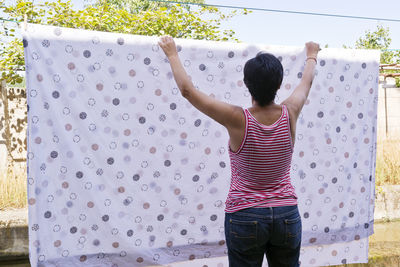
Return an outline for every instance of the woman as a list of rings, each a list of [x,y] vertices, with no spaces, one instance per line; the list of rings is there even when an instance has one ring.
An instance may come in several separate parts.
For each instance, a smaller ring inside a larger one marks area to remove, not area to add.
[[[160,37],[159,44],[168,58],[176,82],[182,94],[193,106],[225,127],[229,134],[229,151],[232,175],[229,193],[226,201],[225,218],[225,234],[228,250],[229,265],[234,267],[241,266],[261,266],[265,253],[270,267],[299,266],[298,262],[301,242],[301,219],[297,206],[297,198],[290,180],[290,171],[296,127],[296,122],[309,93],[313,78],[318,53],[320,49],[318,44],[311,42],[306,43],[306,51],[307,57],[301,81],[290,96],[280,104],[274,104],[274,98],[283,80],[283,69],[279,60],[271,54],[261,53],[246,62],[244,69],[244,81],[252,97],[252,107],[246,109],[219,101],[203,93],[195,88],[185,71],[179,58],[174,40],[168,36]]]

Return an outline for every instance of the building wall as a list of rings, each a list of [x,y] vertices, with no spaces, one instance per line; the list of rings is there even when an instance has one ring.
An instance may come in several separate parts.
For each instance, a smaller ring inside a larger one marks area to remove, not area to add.
[[[387,78],[385,82],[381,76],[381,80],[379,86],[378,109],[378,138],[395,138],[400,139],[400,88],[396,88],[394,78]],[[385,89],[386,91],[386,100],[385,97]],[[386,102],[386,109],[385,106],[385,100]]]

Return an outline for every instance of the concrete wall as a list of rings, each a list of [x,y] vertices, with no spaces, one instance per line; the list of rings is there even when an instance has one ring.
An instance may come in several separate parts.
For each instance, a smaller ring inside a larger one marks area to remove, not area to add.
[[[374,215],[374,219],[378,221],[381,220],[396,220],[400,219],[400,185],[384,185],[382,186],[377,186],[376,189],[375,210]]]
[[[27,257],[29,249],[28,230],[28,213],[27,209],[21,209],[19,210],[0,211],[0,267],[2,262],[15,259],[19,257]]]
[[[396,88],[395,84],[395,80],[392,78],[388,78],[385,80],[380,76],[379,90],[378,107],[378,137],[382,138],[386,137],[392,138],[396,138],[400,139],[400,88]],[[385,90],[386,92],[386,110],[385,107]]]

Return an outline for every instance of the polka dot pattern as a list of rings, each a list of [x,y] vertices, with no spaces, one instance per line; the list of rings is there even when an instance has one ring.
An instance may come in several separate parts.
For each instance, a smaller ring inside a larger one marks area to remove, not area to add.
[[[224,128],[198,111],[181,96],[172,76],[171,69],[155,38],[34,25],[29,25],[24,37],[27,75],[28,93],[28,187],[30,251],[31,261],[43,266],[56,259],[65,266],[141,266],[165,264],[180,261],[192,261],[200,266],[227,266],[226,259],[216,259],[207,265],[208,259],[227,255],[224,233],[224,204],[229,184],[230,170],[228,152],[228,136]],[[313,266],[358,262],[366,260],[368,239],[373,227],[373,205],[378,63],[379,55],[373,51],[335,50],[326,49],[321,54],[309,99],[299,117],[291,175],[298,197],[303,226],[302,264]],[[177,40],[181,60],[197,88],[216,99],[246,107],[251,106],[251,96],[242,81],[244,62],[261,51],[268,51],[278,56],[284,67],[284,80],[276,98],[278,104],[292,93],[303,75],[305,56],[301,48]]]

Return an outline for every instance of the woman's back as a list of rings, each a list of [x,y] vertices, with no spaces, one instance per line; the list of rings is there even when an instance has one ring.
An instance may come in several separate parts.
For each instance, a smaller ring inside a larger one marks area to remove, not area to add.
[[[272,207],[292,205],[297,205],[297,198],[293,187],[290,181],[290,167],[293,150],[293,144],[291,136],[289,115],[286,106],[282,105],[281,111],[278,118],[272,114],[272,116],[266,116],[262,123],[258,120],[263,119],[259,114],[258,119],[247,108],[244,111],[246,122],[245,134],[242,143],[236,152],[230,149],[231,168],[232,174],[230,189],[226,203],[226,212],[234,212],[242,209],[256,206],[261,207]],[[265,121],[271,125],[264,125]],[[270,120],[275,117],[275,121]]]

